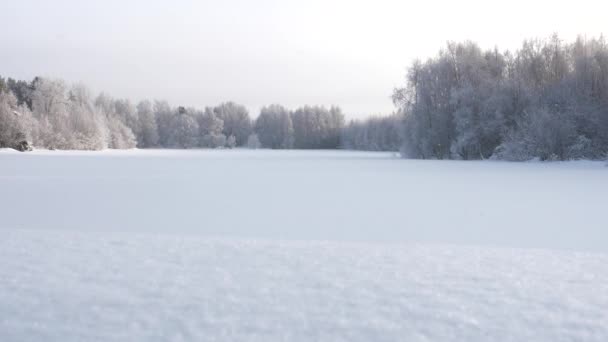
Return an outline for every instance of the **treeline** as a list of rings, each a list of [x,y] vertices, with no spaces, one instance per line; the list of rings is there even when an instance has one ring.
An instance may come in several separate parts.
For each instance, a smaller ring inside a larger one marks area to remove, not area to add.
[[[340,147],[340,136],[344,121],[344,116],[339,107],[332,107],[328,109],[318,106],[304,106],[292,112],[279,105],[271,105],[261,109],[260,113],[255,123],[255,131],[260,142],[263,147],[275,149],[335,149]]]
[[[279,105],[273,105],[263,108],[257,119],[252,121],[245,106],[229,102],[202,110],[194,108],[172,107],[165,101],[142,101],[136,104],[124,99],[114,99],[103,93],[93,98],[84,85],[67,86],[63,81],[37,77],[31,82],[0,78],[0,147],[27,149],[30,144],[39,148],[60,149],[96,150],[108,148],[121,149],[136,148],[230,148],[240,146],[273,148],[324,149],[335,149],[340,147],[341,135],[344,124],[344,116],[338,107],[305,106],[291,111]]]
[[[392,97],[399,111],[393,115],[352,121],[347,124],[339,107],[304,106],[293,111],[277,104],[263,107],[254,121],[244,106],[229,102],[203,109],[172,107],[165,101],[142,101],[135,105],[128,100],[112,98],[103,93],[94,98],[83,85],[68,86],[62,81],[37,78],[31,82],[0,79],[0,147],[28,148],[30,143],[37,147],[55,149],[154,148],[229,148],[241,146],[281,149],[351,149],[377,151],[401,151],[403,157],[429,159],[457,159],[556,160],[605,158],[608,151],[608,46],[604,39],[578,39],[573,43],[565,43],[555,35],[548,40],[527,40],[518,51],[483,50],[473,42],[450,43],[434,57],[424,62],[416,61],[409,68],[404,86],[394,90]]]
[[[364,120],[353,120],[343,128],[341,146],[346,149],[354,150],[377,151],[399,151],[403,143],[403,134],[402,130],[403,122],[403,115],[393,114],[389,116],[374,116]]]
[[[608,47],[604,38],[588,39],[578,38],[574,43],[565,44],[556,35],[547,40],[527,40],[517,52],[480,49],[475,43],[450,43],[435,57],[423,62],[414,62],[408,72],[406,85],[394,91],[393,98],[404,118],[402,155],[412,158],[455,159],[481,159],[492,158],[512,160],[526,160],[537,158],[544,160],[596,159],[605,157],[608,150]]]

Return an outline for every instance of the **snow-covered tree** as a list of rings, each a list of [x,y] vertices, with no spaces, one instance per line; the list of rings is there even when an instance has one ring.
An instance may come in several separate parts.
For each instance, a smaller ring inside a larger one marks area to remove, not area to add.
[[[168,147],[170,139],[171,131],[171,123],[172,119],[175,114],[175,110],[174,112],[167,101],[160,101],[156,100],[153,106],[154,115],[157,127],[159,139],[159,145],[163,147]]]
[[[26,104],[18,105],[18,101],[16,97],[5,89],[6,90],[0,90],[0,148],[20,148],[18,145],[25,141],[26,142],[31,142],[31,131],[35,125],[35,120],[32,116]]]
[[[328,110],[324,107],[318,106],[305,106],[295,110],[292,115],[294,131],[294,147],[302,149],[334,149],[340,147],[340,136],[344,120],[343,115],[338,107],[333,107]]]
[[[376,151],[399,151],[402,144],[401,130],[402,120],[401,116],[395,114],[388,116],[377,116],[362,120],[353,120],[343,128],[341,138],[341,147],[346,149]]]
[[[223,121],[215,112],[212,107],[207,107],[204,112],[198,114],[197,116],[199,127],[200,146],[204,147],[213,148],[222,147],[226,145],[226,137],[223,133]]]
[[[116,111],[115,101],[110,97],[103,93],[95,99],[95,106],[105,122],[107,127],[107,147],[115,149],[128,149],[136,147],[136,138],[132,130],[128,127],[126,125]]]
[[[131,129],[136,138],[136,141],[142,141],[143,137],[142,128],[138,114],[137,108],[130,100],[126,99],[115,99],[114,104],[115,112],[117,116],[127,127]]]
[[[138,139],[138,147],[145,148],[154,147],[159,144],[159,137],[158,128],[152,103],[147,100],[145,100],[138,103],[137,108],[137,112],[140,129]]]
[[[107,128],[106,123],[95,109],[89,91],[83,84],[73,85],[69,92],[68,103],[68,118],[69,128],[71,135],[70,148],[82,150],[99,150],[107,147]]]
[[[275,104],[262,108],[255,124],[255,131],[260,142],[263,147],[274,149],[287,149],[293,147],[293,125],[290,112],[282,106]]]
[[[199,130],[199,125],[195,117],[182,107],[179,108],[177,114],[172,117],[169,141],[169,146],[177,148],[184,148],[186,149],[198,146]]]
[[[36,80],[35,78],[34,82],[30,82],[19,80],[15,80],[11,78],[8,78],[4,86],[10,92],[16,97],[18,106],[25,105],[31,110],[32,108],[32,100],[33,84]]]
[[[35,145],[53,149],[68,149],[73,148],[71,143],[72,139],[72,133],[69,123],[68,100],[66,91],[67,87],[63,81],[59,80],[52,80],[44,78],[36,78],[33,83],[32,100],[32,108],[33,114],[39,123],[38,133],[35,140]]]
[[[223,121],[223,126],[222,133],[227,137],[234,136],[235,140],[236,146],[242,146],[246,143],[248,138],[252,131],[252,123],[246,108],[233,102],[227,102],[213,108],[213,110],[217,117]]]

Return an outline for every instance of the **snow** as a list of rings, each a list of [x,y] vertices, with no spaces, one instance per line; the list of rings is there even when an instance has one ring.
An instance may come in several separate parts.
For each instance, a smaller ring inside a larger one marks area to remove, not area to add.
[[[355,241],[423,242],[600,251],[608,251],[606,196],[608,192],[608,168],[601,162],[529,163],[402,160],[393,154],[337,151],[197,150],[153,151],[142,150],[109,151],[98,152],[70,151],[37,151],[29,153],[0,153],[0,187],[7,196],[0,196],[0,208],[11,208],[2,214],[0,228],[55,229],[84,231],[143,231],[187,233],[241,237]]]
[[[0,341],[517,341],[608,341],[608,239],[605,195],[608,191],[608,167],[598,162],[533,163],[426,161],[402,160],[391,154],[336,151],[126,151],[89,152],[69,151],[0,152]]]
[[[97,232],[10,230],[4,232],[0,245],[0,336],[4,341],[405,341],[607,341],[608,332],[608,256],[593,253],[434,245],[288,241],[151,234]]]

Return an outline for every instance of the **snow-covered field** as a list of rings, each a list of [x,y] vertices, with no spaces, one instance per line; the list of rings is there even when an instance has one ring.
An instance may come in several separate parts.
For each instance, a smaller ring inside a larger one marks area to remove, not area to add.
[[[202,151],[0,152],[0,341],[188,340],[229,341],[608,341],[608,168],[602,163],[585,162],[557,163],[452,162],[402,160],[386,153],[328,151]]]

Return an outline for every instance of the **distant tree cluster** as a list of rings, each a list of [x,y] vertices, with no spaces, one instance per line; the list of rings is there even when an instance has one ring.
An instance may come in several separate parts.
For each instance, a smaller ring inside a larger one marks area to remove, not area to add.
[[[0,147],[11,147],[23,140],[30,141],[34,146],[51,149],[64,149],[97,150],[107,148],[116,149],[162,147],[172,148],[215,147],[232,147],[245,145],[253,129],[246,107],[230,102],[202,110],[180,107],[174,108],[164,101],[141,101],[136,105],[125,99],[114,99],[103,93],[93,99],[87,88],[82,85],[67,86],[63,81],[37,78],[30,82],[0,79]]]
[[[402,132],[403,119],[401,115],[395,114],[388,116],[376,116],[363,120],[352,120],[343,128],[341,140],[342,148],[352,150],[381,151],[399,151],[403,143]]]
[[[276,148],[337,148],[343,121],[343,116],[338,108],[302,107],[293,113],[278,105],[264,107],[255,123],[244,106],[229,102],[202,110],[180,107],[174,108],[164,101],[142,101],[135,105],[128,100],[112,98],[102,93],[94,99],[85,87],[79,84],[68,88],[63,81],[38,78],[31,82],[0,79],[0,147],[11,147],[23,140],[31,141],[37,147],[56,149],[77,149],[94,150],[108,148],[124,149],[137,147],[144,148],[154,147],[185,148],[205,147],[209,148],[242,146]]]
[[[127,148],[135,146],[135,137],[126,123],[128,113],[123,113],[118,103],[108,103],[104,97],[99,97],[96,104],[85,87],[78,85],[68,88],[63,82],[37,78],[33,82],[17,81],[10,79],[6,81],[0,78],[0,147],[13,147],[23,141],[31,141],[36,146],[55,149],[99,149],[108,147],[115,148]]]
[[[291,148],[302,149],[335,149],[340,147],[340,136],[344,123],[344,116],[338,107],[327,108],[319,106],[306,106],[290,111],[279,105],[273,105],[262,108],[255,124],[255,130],[262,147],[277,149],[287,149]]]
[[[262,108],[257,120],[252,120],[244,106],[229,102],[201,110],[194,108],[172,107],[165,101],[152,101],[145,100],[135,104],[125,99],[114,99],[103,93],[94,98],[84,85],[67,86],[63,81],[36,77],[32,82],[16,81],[10,78],[6,80],[0,77],[0,147],[16,147],[24,141],[31,142],[35,147],[54,149],[98,150],[108,148],[118,149],[163,147],[168,148],[230,148],[241,146],[256,148],[262,147],[276,149],[339,149],[341,132],[344,125],[344,116],[338,107],[305,106],[291,112],[278,104]]]
[[[444,159],[477,159],[494,158],[512,160],[526,160],[537,158],[542,160],[593,159],[605,157],[608,147],[608,46],[603,38],[587,40],[579,37],[573,44],[565,44],[556,35],[547,40],[529,40],[515,53],[493,50],[483,51],[474,43],[450,43],[436,57],[424,62],[414,62],[407,75],[407,85],[394,91],[393,98],[404,118],[402,154],[406,157]]]

